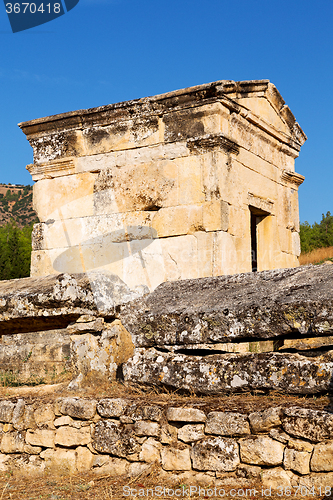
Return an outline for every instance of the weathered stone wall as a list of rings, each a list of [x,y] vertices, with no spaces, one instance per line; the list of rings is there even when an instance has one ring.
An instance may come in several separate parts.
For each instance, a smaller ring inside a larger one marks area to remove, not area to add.
[[[120,398],[93,400],[68,397],[59,399],[52,403],[40,403],[26,404],[24,400],[0,401],[0,467],[1,471],[12,470],[30,474],[54,470],[72,473],[90,471],[100,474],[137,476],[153,465],[157,467],[162,477],[174,481],[224,487],[271,486],[275,488],[283,486],[333,486],[333,416],[330,412],[296,407],[270,407],[265,410],[245,413],[212,409],[205,402],[182,406],[171,400],[167,403],[151,404],[146,401]]]
[[[32,276],[39,276],[64,272],[77,273],[103,269],[117,276],[131,288],[144,284],[152,291],[162,282],[251,271],[251,210],[257,217],[258,270],[297,266],[299,251],[298,187],[304,178],[294,172],[294,162],[306,137],[275,87],[267,80],[246,82],[221,81],[147,98],[34,120],[20,125],[34,150],[34,165],[27,166],[34,180],[34,206],[40,220],[33,233]]]

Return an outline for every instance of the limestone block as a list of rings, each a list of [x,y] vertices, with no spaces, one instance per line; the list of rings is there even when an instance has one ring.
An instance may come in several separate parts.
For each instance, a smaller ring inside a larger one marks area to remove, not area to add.
[[[134,404],[127,407],[126,412],[134,421],[143,419],[158,422],[162,419],[164,414],[162,408],[156,405],[142,405],[144,406]]]
[[[182,205],[182,206],[162,208],[153,216],[152,223],[152,227],[156,232],[156,237],[164,237],[190,234],[196,231],[203,229],[203,207],[200,205]]]
[[[213,258],[215,234],[214,232],[197,231],[193,234],[196,238],[197,254],[197,276],[204,277],[211,277],[213,274]]]
[[[205,278],[185,282],[181,281],[161,284],[154,292],[136,301],[135,305],[128,304],[121,309],[120,318],[125,328],[131,332],[136,346],[145,347],[156,345],[179,345],[179,337],[185,344],[239,341],[245,337],[251,337],[257,340],[270,339],[296,332],[304,336],[315,328],[318,336],[329,335],[333,327],[333,312],[331,305],[327,310],[326,300],[330,304],[330,288],[333,277],[333,266],[306,266],[295,269],[288,269],[235,275],[228,279],[224,276]],[[253,310],[253,296],[256,300],[256,304],[260,304],[259,309]],[[318,293],[323,296],[323,304],[318,306]],[[317,315],[312,317],[314,307],[319,307]],[[171,238],[172,240],[189,238],[193,236]],[[193,304],[201,304],[194,309]],[[228,234],[221,231],[222,236]]]
[[[55,431],[48,429],[37,429],[33,432],[28,430],[26,434],[26,442],[31,445],[35,446],[39,446],[47,448],[54,448],[55,444]]]
[[[14,432],[9,432],[4,434],[2,438],[0,447],[1,453],[23,453],[25,446],[25,438],[24,433],[19,431]]]
[[[177,441],[177,427],[174,426],[169,424],[164,424],[161,429],[161,433],[160,440],[162,444],[171,444]]]
[[[76,468],[78,472],[84,472],[88,471],[92,468],[94,461],[94,456],[87,447],[80,446],[75,450],[76,452]]]
[[[160,426],[158,423],[149,421],[147,420],[141,420],[137,422],[136,422],[134,426],[134,431],[137,436],[151,436],[158,437],[160,434]]]
[[[213,434],[225,436],[239,436],[243,435],[250,434],[250,428],[247,416],[238,413],[228,412],[215,412],[215,411],[208,414],[205,429],[206,434]]]
[[[291,232],[291,230],[284,227],[278,226],[278,236],[281,250],[284,252],[289,253],[294,253],[293,250],[293,236],[291,235],[296,234]]]
[[[34,184],[34,192],[33,196],[34,202],[34,208],[41,222],[45,222],[50,219],[57,220],[65,220],[71,218],[93,215],[94,197],[94,183],[97,175],[87,172],[79,174],[51,179],[44,179]]]
[[[67,450],[59,448],[54,450],[50,449],[45,450],[39,455],[45,460],[46,468],[59,474],[74,474],[76,471],[76,450]]]
[[[199,470],[223,472],[228,471],[232,471],[236,469],[240,462],[239,457],[239,450],[237,441],[229,438],[211,437],[197,442],[192,446],[191,456],[193,464],[193,468]]]
[[[93,439],[92,443],[95,450],[101,453],[108,453],[120,457],[127,457],[132,454],[140,452],[141,447],[135,438],[133,429],[117,422],[111,420],[97,421],[93,434]]]
[[[53,423],[55,418],[55,416],[52,405],[48,405],[44,405],[38,408],[34,411],[34,418],[35,422],[38,427],[43,427],[43,429],[46,425],[48,428],[53,429],[55,428]]]
[[[292,254],[293,254],[297,257],[299,257],[301,253],[300,238],[299,233],[297,232],[292,232]]]
[[[316,444],[314,448],[313,454],[311,460],[311,470],[316,472],[320,472],[327,471],[325,472],[333,471],[333,441],[328,441]]]
[[[147,163],[146,164],[130,165],[123,166],[122,168],[113,167],[104,169],[99,173],[94,186],[94,197],[93,199],[95,215],[101,214],[130,212],[143,210],[146,211],[168,206],[176,206],[178,203],[177,195],[178,177],[178,170],[177,166],[174,162],[166,161]],[[191,200],[187,199],[185,203],[191,203]]]
[[[119,398],[112,399],[100,399],[97,405],[97,413],[103,417],[118,417],[122,415],[125,409],[128,404],[127,400]]]
[[[67,415],[65,416],[60,417],[55,420],[54,421],[54,425],[56,428],[62,426],[67,426],[73,424],[73,419]]]
[[[318,488],[320,487],[324,489],[327,487],[326,493],[330,494],[331,492],[330,488],[333,481],[333,472],[324,473],[312,473],[307,476],[303,476],[299,478],[299,485],[304,486],[308,488],[308,490],[313,487]]]
[[[55,444],[58,444],[62,446],[70,447],[89,444],[91,440],[90,431],[90,427],[85,427],[78,429],[68,426],[64,426],[58,428],[56,432],[55,439]]]
[[[25,403],[23,399],[19,399],[17,402],[13,412],[12,421],[13,427],[18,430],[23,430],[24,428],[24,419],[25,407]]]
[[[269,409],[259,412],[250,413],[249,418],[252,432],[255,434],[269,431],[273,428],[281,425],[281,418],[283,413],[281,408],[269,408]]]
[[[250,237],[238,238],[224,231],[216,232],[215,240],[213,276],[229,275],[237,273],[245,273],[251,271],[251,256]]]
[[[24,453],[28,454],[29,455],[39,455],[42,451],[42,447],[36,446],[32,446],[28,444],[27,443],[24,447]]]
[[[162,444],[151,437],[150,437],[143,443],[142,448],[139,457],[140,461],[144,461],[145,462],[150,463],[158,461],[158,463],[161,459],[161,454]]]
[[[267,495],[270,491],[269,488],[273,490],[282,491],[277,489],[279,488],[292,487],[292,480],[293,474],[288,471],[286,471],[280,467],[275,468],[262,471],[262,484],[263,488],[267,488]]]
[[[249,464],[270,466],[282,464],[283,460],[285,446],[279,442],[274,440],[267,436],[260,436],[256,437],[252,436],[248,438],[243,438],[239,441],[240,445],[240,451],[241,461]]]
[[[13,411],[14,413],[15,404],[10,401],[1,401],[0,404],[0,422],[5,422],[9,423],[12,421]]]
[[[229,226],[229,205],[225,201],[219,200],[211,200],[213,201],[206,202],[202,204],[203,216],[203,226],[206,231],[227,231]]]
[[[299,451],[293,450],[295,449],[286,448],[284,454],[284,458],[283,465],[284,463],[284,468],[288,470],[292,470],[301,474],[309,474],[310,470],[310,460],[311,454],[307,452]]]
[[[269,353],[253,354],[219,354],[212,356],[192,356],[169,352],[165,353],[153,348],[137,348],[133,357],[123,365],[124,380],[154,386],[162,385],[169,388],[185,390],[203,394],[225,394],[225,391],[236,392],[247,390],[282,390],[286,393],[293,394],[314,394],[330,388],[332,365],[330,354],[311,358],[294,354]],[[190,321],[182,323],[192,332],[199,336],[201,332],[198,328],[193,332]],[[292,432],[286,423],[285,430],[294,436],[307,437],[301,433],[296,435],[296,429]],[[161,333],[153,330],[152,339],[156,341]],[[188,335],[188,331],[183,330],[184,338]],[[149,330],[145,332],[146,339],[149,334]],[[167,335],[167,331],[163,331],[162,336]]]
[[[312,453],[314,446],[310,443],[308,441],[304,441],[299,439],[291,438],[289,436],[288,443],[288,447],[298,451],[303,452]]]
[[[64,398],[60,405],[60,410],[63,415],[68,415],[74,418],[77,418],[85,420],[90,420],[94,417],[96,413],[96,409],[97,401],[93,400],[87,400],[76,398]]]
[[[284,410],[285,416],[283,420],[283,427],[286,432],[294,436],[310,440],[311,441],[317,442],[325,440],[333,439],[333,416],[330,412],[292,407]]]
[[[198,409],[194,408],[185,408],[169,407],[167,411],[167,420],[174,422],[206,422],[206,416],[204,412]]]
[[[129,466],[129,462],[126,460],[114,457],[110,457],[108,456],[106,461],[101,465],[95,464],[93,470],[96,474],[101,475],[107,475],[117,478],[124,475],[128,473]]]
[[[190,451],[188,448],[180,449],[178,448],[168,447],[166,448],[162,448],[161,452],[162,464],[163,469],[172,471],[173,470],[182,471],[187,470],[191,470],[191,466]]]
[[[163,262],[164,279],[159,282],[189,279],[198,277],[198,271],[197,254],[198,250],[196,237],[193,235],[185,235],[183,236],[176,236],[172,238],[162,238],[159,243],[162,250]],[[159,273],[161,276],[161,271]]]
[[[228,232],[232,235],[239,238],[247,238],[250,233],[250,211],[248,207],[245,209],[241,207],[233,205],[229,205],[229,223]]]
[[[177,158],[174,161],[178,168],[178,190],[177,205],[192,204],[202,204],[205,200],[203,189],[201,169],[200,159],[196,157],[192,156],[191,157]]]
[[[178,439],[186,443],[194,442],[202,439],[205,437],[204,430],[204,424],[190,424],[182,427],[178,430]]]

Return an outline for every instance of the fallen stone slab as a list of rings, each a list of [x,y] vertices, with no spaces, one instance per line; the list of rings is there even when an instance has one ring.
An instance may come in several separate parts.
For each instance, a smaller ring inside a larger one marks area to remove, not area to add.
[[[116,309],[119,305],[138,298],[145,290],[139,290],[133,291],[115,275],[98,272],[89,272],[91,273],[50,275],[43,277],[33,277],[4,281],[0,281],[0,334],[13,334],[60,328],[65,328],[71,323],[77,320],[82,315],[92,315],[108,317],[114,317]]]
[[[333,334],[333,266],[321,265],[234,275],[167,282],[159,285],[154,292],[122,307],[120,318],[124,326],[131,334],[136,346],[143,347],[230,342],[243,339],[266,339],[282,336],[327,336]]]
[[[314,358],[310,358],[296,354],[267,353],[239,354],[223,354],[204,356],[188,356],[181,354],[165,353],[152,348],[148,349],[137,348],[134,355],[123,366],[124,381],[151,386],[162,386],[172,389],[184,390],[201,394],[222,394],[228,392],[240,392],[256,390],[278,390],[288,394],[314,394],[328,391],[333,388],[333,351]]]

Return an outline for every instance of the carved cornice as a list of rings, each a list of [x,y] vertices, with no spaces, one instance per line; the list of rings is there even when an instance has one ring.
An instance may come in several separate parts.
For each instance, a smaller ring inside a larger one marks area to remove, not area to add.
[[[281,180],[287,183],[292,184],[293,184],[298,187],[302,184],[305,178],[304,176],[295,172],[291,171],[285,169],[284,171],[283,169],[281,176]]]
[[[187,146],[191,152],[205,152],[215,148],[221,149],[229,153],[233,153],[237,155],[239,152],[239,145],[235,142],[228,138],[222,134],[209,134],[204,136],[187,140]]]
[[[75,174],[75,164],[73,159],[66,159],[62,160],[55,161],[51,163],[37,164],[30,164],[25,167],[31,175],[33,180],[36,181],[47,178],[52,178],[61,176],[66,175]]]

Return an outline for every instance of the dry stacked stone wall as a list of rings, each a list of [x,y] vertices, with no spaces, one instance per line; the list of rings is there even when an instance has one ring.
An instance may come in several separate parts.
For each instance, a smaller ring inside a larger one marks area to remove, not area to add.
[[[179,406],[176,401],[158,404],[150,404],[141,400],[120,398],[95,400],[66,397],[51,403],[26,404],[23,399],[12,401],[0,401],[1,436],[0,453],[0,467],[2,471],[16,471],[41,474],[51,471],[77,473],[88,471],[117,477],[121,476],[136,477],[154,467],[162,478],[170,480],[229,487],[236,485],[240,487],[261,486],[276,488],[281,487],[333,487],[333,414],[327,411],[292,407],[271,407],[262,411],[243,413],[227,411],[213,411],[206,402]]]

